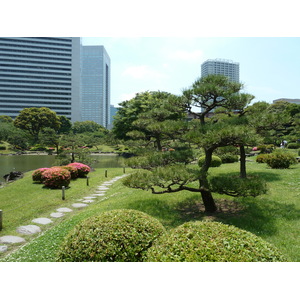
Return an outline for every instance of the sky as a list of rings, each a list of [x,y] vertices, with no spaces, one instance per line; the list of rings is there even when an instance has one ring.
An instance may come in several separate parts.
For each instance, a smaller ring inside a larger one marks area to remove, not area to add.
[[[160,90],[180,95],[183,89],[190,87],[195,80],[201,76],[201,64],[208,59],[224,59],[238,62],[240,66],[240,80],[244,85],[243,91],[255,95],[255,101],[265,101],[270,103],[274,100],[280,98],[300,98],[300,37],[294,37],[82,37],[82,45],[103,45],[110,56],[111,62],[111,104],[116,105],[121,102],[133,98],[137,92]]]

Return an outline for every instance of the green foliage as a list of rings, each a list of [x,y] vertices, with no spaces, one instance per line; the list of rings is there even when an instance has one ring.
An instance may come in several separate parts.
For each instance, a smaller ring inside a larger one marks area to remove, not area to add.
[[[40,168],[36,170],[32,173],[32,180],[35,182],[39,183],[43,183],[44,179],[43,174],[46,170],[49,170],[49,168]]]
[[[286,260],[280,252],[272,245],[251,233],[233,226],[215,222],[205,222],[197,221],[185,223],[161,236],[147,252],[146,261],[153,262],[281,262]]]
[[[291,142],[293,143],[289,143],[287,146],[288,149],[299,149],[300,147],[300,143],[293,142],[295,143]]]
[[[58,261],[81,262],[137,262],[142,261],[147,250],[157,238],[165,232],[163,225],[156,219],[142,212],[128,209],[121,209],[117,210],[112,210],[87,219],[75,227],[75,228],[66,238],[58,253]]]
[[[60,167],[53,167],[46,170],[44,171],[42,175],[43,179],[43,182],[46,187],[53,189],[61,189],[63,186],[68,187],[70,183],[71,177],[71,175],[69,171]]]
[[[213,155],[211,160],[210,167],[219,167],[222,163],[222,161],[220,157]],[[201,168],[205,161],[205,156],[201,156],[198,160],[198,164],[200,167]]]
[[[45,107],[38,108],[34,107],[32,108],[26,108],[21,111],[14,121],[14,125],[19,128],[28,132],[37,140],[39,132],[44,128],[48,127],[58,131],[60,124],[59,119],[55,112]]]
[[[104,132],[108,131],[101,125],[93,121],[80,121],[82,122],[76,121],[73,125],[73,133],[78,133],[95,132],[99,131]]]
[[[268,159],[269,154],[259,154],[256,158],[256,162],[259,163],[266,163],[267,157]]]
[[[297,164],[297,161],[294,155],[286,151],[282,150],[276,150],[266,158],[266,163],[273,169],[286,169],[290,167],[291,165],[296,164]]]
[[[267,192],[267,187],[265,181],[259,177],[255,176],[249,176],[246,178],[241,178],[237,176],[220,175],[210,178],[210,186],[211,190],[217,193],[229,195],[235,197],[241,196],[244,197],[250,196],[252,197],[256,197]]]
[[[273,144],[267,144],[265,145],[260,145],[256,148],[260,151],[261,154],[269,153],[272,153],[275,148]]]
[[[239,159],[238,155],[233,154],[229,153],[226,153],[222,154],[219,156],[223,164],[226,163],[231,163],[238,162],[239,160]]]
[[[44,146],[40,144],[35,144],[34,146],[30,148],[30,151],[44,151],[48,149]]]

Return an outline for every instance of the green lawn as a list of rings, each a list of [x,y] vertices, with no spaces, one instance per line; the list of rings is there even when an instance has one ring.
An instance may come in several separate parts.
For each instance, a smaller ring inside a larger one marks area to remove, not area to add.
[[[226,200],[227,208],[222,205],[223,211],[211,216],[206,215],[198,209],[202,207],[198,194],[185,191],[173,194],[153,195],[149,192],[125,188],[119,180],[109,190],[104,201],[96,202],[86,208],[76,212],[48,227],[49,229],[16,252],[8,256],[4,261],[55,261],[55,254],[66,234],[79,222],[88,217],[110,209],[127,208],[136,209],[147,213],[159,219],[167,229],[175,227],[187,221],[194,220],[202,220],[208,218],[225,223],[230,224],[249,231],[259,236],[278,247],[287,257],[291,261],[300,261],[300,201],[298,201],[300,192],[299,182],[300,176],[300,165],[296,165],[286,170],[272,170],[265,164],[259,164],[253,161],[247,163],[247,172],[258,174],[267,180],[269,189],[268,194],[253,198],[236,198],[233,202],[231,197],[215,195],[218,203],[222,203]],[[59,195],[54,195],[55,191],[46,190],[32,184],[30,186],[38,189],[37,195],[40,199],[34,200],[33,194],[27,195],[29,191],[25,187],[30,182],[27,174],[25,178],[0,191],[1,200],[3,194],[15,193],[14,199],[22,192],[22,203],[20,199],[11,205],[11,209],[17,205],[31,200],[33,207],[39,203],[40,208],[35,211],[34,217],[48,216],[50,211],[63,205]],[[102,170],[98,170],[91,174],[91,187],[86,187],[85,180],[80,180],[72,183],[71,188],[67,191],[68,195],[65,204],[69,205],[79,197],[90,194],[98,183],[108,180],[101,174]],[[210,169],[210,174],[218,174],[227,172],[235,174],[239,171],[239,163],[233,163]],[[122,169],[110,169],[109,174],[110,178],[124,173]],[[5,230],[1,235],[13,233],[15,226]],[[28,215],[20,220],[20,224],[24,225]],[[49,192],[53,193],[50,198]]]

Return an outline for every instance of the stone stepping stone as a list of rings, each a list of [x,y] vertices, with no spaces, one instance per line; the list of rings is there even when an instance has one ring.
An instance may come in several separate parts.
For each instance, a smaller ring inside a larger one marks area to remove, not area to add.
[[[82,202],[87,203],[93,203],[94,201],[95,200],[88,199],[87,200],[83,200]]]
[[[18,227],[16,231],[19,233],[27,235],[30,235],[35,234],[41,232],[41,228],[39,226],[35,225],[24,225],[26,226],[22,226]]]
[[[105,196],[105,193],[99,193],[95,194],[92,194],[97,197],[101,196]]]
[[[61,212],[57,212],[55,213],[56,212],[50,214],[50,216],[54,218],[59,218],[64,216],[65,214]]]
[[[0,253],[6,252],[8,248],[7,246],[3,245],[1,245],[0,248]]]
[[[81,203],[75,203],[71,205],[75,208],[82,208],[88,206],[87,204]]]
[[[96,190],[101,191],[109,190],[109,188],[104,186],[102,187],[97,187],[99,188]]]
[[[87,200],[96,199],[96,197],[94,196],[88,196],[90,197],[85,197],[82,199]]]
[[[6,244],[10,244],[21,243],[25,242],[25,239],[17,236],[3,236],[1,237],[0,238],[0,243]]]
[[[37,218],[31,221],[34,223],[45,225],[53,222],[51,219],[47,218]]]
[[[64,208],[59,208],[55,211],[64,213],[67,212],[72,212],[73,210],[69,208],[63,207]]]
[[[111,183],[103,183],[102,186],[111,186],[113,184]]]

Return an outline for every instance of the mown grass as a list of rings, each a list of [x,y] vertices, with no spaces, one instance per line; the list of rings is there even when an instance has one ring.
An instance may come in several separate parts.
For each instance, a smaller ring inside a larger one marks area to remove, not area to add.
[[[254,198],[249,197],[233,199],[222,195],[214,195],[219,205],[225,201],[228,205],[227,209],[223,206],[223,212],[219,212],[213,215],[206,215],[202,210],[200,196],[194,193],[182,192],[172,194],[154,195],[149,192],[127,188],[122,185],[121,181],[117,182],[111,187],[103,201],[93,203],[88,207],[69,216],[47,230],[43,234],[3,260],[6,261],[55,261],[58,248],[65,237],[74,226],[86,218],[104,211],[122,208],[128,208],[140,210],[160,220],[167,229],[178,226],[187,221],[210,219],[233,225],[251,232],[261,237],[279,248],[290,261],[300,261],[300,203],[299,199],[300,191],[299,183],[300,175],[300,165],[296,165],[286,170],[272,170],[265,164],[258,164],[253,161],[246,164],[249,174],[257,174],[267,180],[269,190],[267,194]],[[239,171],[239,163],[222,165],[218,168],[211,168],[209,173],[214,174],[228,173],[235,174]],[[122,170],[118,170],[116,176],[120,174]],[[86,188],[82,194],[88,194]],[[98,181],[103,181],[99,176]]]

